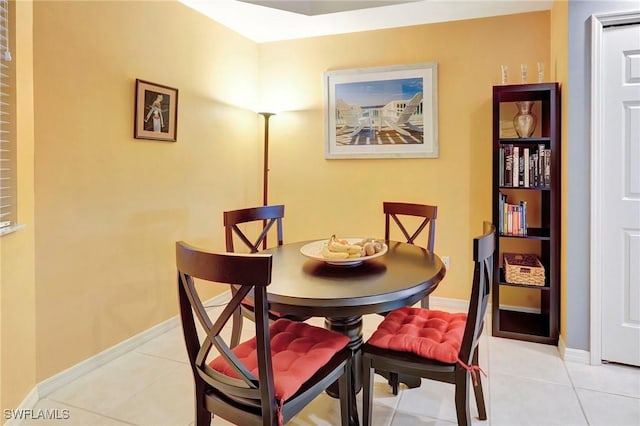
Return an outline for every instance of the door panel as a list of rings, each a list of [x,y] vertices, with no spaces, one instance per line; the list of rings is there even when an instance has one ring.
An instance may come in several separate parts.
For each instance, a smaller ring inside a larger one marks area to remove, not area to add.
[[[603,37],[604,81],[604,130],[605,140],[603,176],[606,190],[602,201],[605,278],[602,290],[602,359],[611,361],[640,366],[640,122],[640,24],[605,28]]]

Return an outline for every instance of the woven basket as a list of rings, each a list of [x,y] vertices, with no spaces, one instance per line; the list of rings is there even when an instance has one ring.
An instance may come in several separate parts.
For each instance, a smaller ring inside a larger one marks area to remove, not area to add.
[[[540,286],[545,286],[545,270],[538,257],[534,254],[504,253],[504,263],[505,277],[507,282],[517,284],[522,284]]]

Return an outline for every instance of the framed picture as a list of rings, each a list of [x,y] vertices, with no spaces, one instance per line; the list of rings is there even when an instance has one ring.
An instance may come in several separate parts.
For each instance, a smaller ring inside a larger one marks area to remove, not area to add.
[[[176,141],[177,135],[177,115],[178,93],[177,89],[137,79],[136,80],[136,89],[134,127],[134,138],[167,141]]]
[[[356,69],[325,71],[325,158],[334,159],[367,158],[438,158],[437,62]]]

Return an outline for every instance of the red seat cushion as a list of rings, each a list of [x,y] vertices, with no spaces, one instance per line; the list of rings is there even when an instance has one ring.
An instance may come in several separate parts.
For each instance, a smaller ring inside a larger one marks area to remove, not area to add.
[[[276,399],[283,401],[294,395],[296,391],[337,353],[345,347],[349,340],[347,336],[305,323],[283,319],[279,319],[270,326],[272,360]],[[255,377],[259,377],[258,371],[256,338],[253,338],[231,349],[236,356]],[[220,355],[209,364],[211,368],[228,376],[236,378],[241,378],[227,363]]]
[[[403,307],[389,313],[381,323],[368,341],[372,345],[377,347],[396,351],[412,353],[422,357],[453,364],[457,362],[467,317],[467,313],[450,313],[442,311],[408,307]]]

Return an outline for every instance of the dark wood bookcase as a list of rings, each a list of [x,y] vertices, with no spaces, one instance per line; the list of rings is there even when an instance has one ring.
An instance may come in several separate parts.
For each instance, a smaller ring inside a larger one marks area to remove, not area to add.
[[[561,161],[560,142],[560,95],[558,82],[534,84],[502,85],[493,87],[493,180],[492,193],[493,221],[498,230],[492,289],[492,334],[495,336],[557,345],[559,333],[560,277],[560,185],[561,181],[560,168]],[[506,282],[503,253],[535,253],[544,267],[544,285],[518,284]],[[514,130],[513,119],[518,111],[515,102],[534,101],[533,111],[537,118],[536,128],[530,137],[518,137]],[[513,152],[513,147],[518,147],[519,156],[528,151],[529,159],[523,158],[525,165],[529,167],[528,185],[524,185],[522,176],[519,172],[517,188],[505,181],[506,153]],[[518,226],[527,230],[515,234],[507,232],[504,203],[505,197],[508,204],[526,207],[525,220],[520,219],[522,213],[519,209]],[[538,163],[540,168],[536,169],[535,164],[540,161],[540,150],[551,160],[546,166],[548,182],[544,182],[544,163]],[[523,299],[534,308],[521,308]]]

